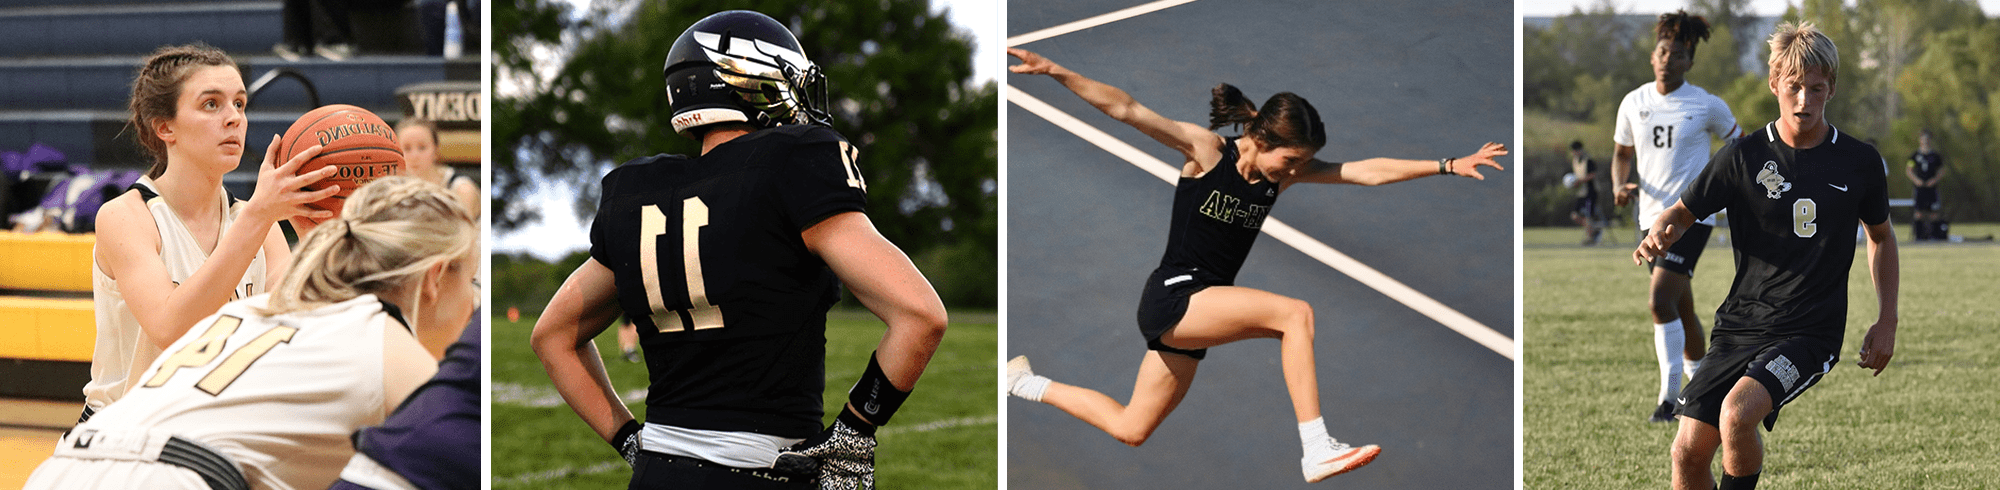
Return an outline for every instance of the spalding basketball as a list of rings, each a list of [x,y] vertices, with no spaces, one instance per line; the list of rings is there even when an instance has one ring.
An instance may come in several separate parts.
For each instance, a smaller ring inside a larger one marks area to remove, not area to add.
[[[338,167],[336,173],[316,183],[307,186],[306,190],[318,190],[335,184],[342,189],[334,196],[306,205],[312,208],[332,211],[338,218],[347,196],[367,182],[402,173],[403,156],[392,127],[372,112],[352,105],[337,104],[322,107],[307,113],[290,126],[278,143],[280,160],[268,163],[275,166],[288,162],[303,149],[316,145],[323,147],[319,154],[299,167],[298,174],[304,174],[328,166]],[[299,217],[309,223],[318,224],[318,220]]]

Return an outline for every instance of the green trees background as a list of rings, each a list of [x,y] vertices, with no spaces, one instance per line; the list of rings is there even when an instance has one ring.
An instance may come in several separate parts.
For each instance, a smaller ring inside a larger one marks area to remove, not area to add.
[[[973,39],[922,0],[884,0],[868,3],[743,0],[692,2],[598,0],[583,11],[549,0],[522,0],[497,4],[494,8],[493,220],[496,232],[505,233],[542,218],[534,203],[522,197],[535,187],[575,189],[577,210],[586,221],[597,205],[597,180],[613,166],[637,157],[664,153],[697,154],[700,146],[672,131],[661,71],[669,46],[688,25],[714,12],[736,9],[756,10],[787,24],[828,77],[834,128],[859,147],[870,196],[868,215],[885,236],[909,253],[950,305],[993,307],[997,297],[997,89],[995,83],[972,84]],[[557,283],[570,271],[505,278],[496,259],[495,300],[534,303],[530,298],[506,296],[533,288],[504,284],[511,280]]]
[[[1890,165],[1891,198],[1910,198],[1911,187],[1903,171],[1921,130],[1930,128],[1949,168],[1941,184],[1947,219],[1962,221],[2000,221],[2000,217],[2000,110],[2000,22],[1985,16],[1972,0],[1857,0],[1850,6],[1839,0],[1801,0],[1778,19],[1748,17],[1746,0],[1692,0],[1686,10],[1707,18],[1713,27],[1712,38],[1699,46],[1689,80],[1724,99],[1747,132],[1775,119],[1776,103],[1766,84],[1768,51],[1765,41],[1777,21],[1811,21],[1836,42],[1842,62],[1828,118],[1846,134],[1874,142]],[[1525,198],[1524,224],[1531,226],[1568,225],[1569,191],[1559,186],[1560,175],[1567,171],[1566,148],[1571,140],[1582,140],[1608,179],[1614,114],[1624,94],[1652,79],[1647,56],[1655,40],[1651,31],[1655,16],[1619,12],[1609,1],[1601,1],[1587,11],[1579,9],[1545,24],[1527,22],[1523,34]],[[1630,220],[1630,211],[1618,208],[1613,216]],[[1908,221],[1907,208],[1897,208],[1897,220]]]

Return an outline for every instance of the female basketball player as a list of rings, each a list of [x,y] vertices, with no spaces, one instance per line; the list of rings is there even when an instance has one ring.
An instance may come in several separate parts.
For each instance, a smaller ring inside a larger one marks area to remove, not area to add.
[[[438,128],[435,123],[425,119],[407,118],[398,123],[396,130],[399,145],[404,153],[404,173],[443,186],[452,192],[477,220],[480,213],[477,174],[461,174],[451,167],[439,164],[437,155],[439,143]]]
[[[466,324],[477,297],[478,227],[457,199],[438,186],[409,177],[391,177],[372,182],[351,195],[341,217],[326,221],[303,238],[295,261],[272,292],[229,303],[170,346],[121,399],[76,428],[59,443],[55,454],[31,475],[26,488],[327,488],[354,454],[349,435],[363,426],[378,424],[437,369],[437,361]]]
[[[299,165],[318,154],[318,146],[306,149],[284,164],[260,167],[256,192],[248,202],[233,203],[221,184],[223,176],[238,166],[247,147],[245,105],[248,96],[236,63],[217,48],[197,44],[160,48],[145,62],[133,83],[130,124],[155,161],[150,171],[130,191],[106,203],[98,217],[93,274],[97,335],[90,382],[84,388],[87,405],[80,421],[121,397],[166,345],[178,339],[198,320],[215,312],[225,302],[263,292],[290,263],[290,251],[275,222],[294,216],[325,218],[329,212],[308,210],[303,205],[335,194],[337,187],[307,192],[301,188],[335,173],[333,166],[298,176]],[[265,161],[277,162],[275,143]]]
[[[1324,127],[1316,111],[1304,99],[1290,93],[1278,93],[1258,109],[1235,88],[1225,84],[1214,89],[1210,127],[1169,120],[1138,103],[1122,90],[1078,75],[1034,53],[1010,48],[1008,53],[1023,62],[1009,68],[1014,73],[1049,75],[1108,115],[1135,128],[1186,156],[1173,204],[1171,232],[1165,256],[1145,286],[1138,317],[1150,350],[1142,360],[1130,405],[1122,405],[1097,391],[1059,383],[1033,374],[1025,355],[1009,362],[1009,391],[1014,395],[1056,406],[1134,447],[1142,444],[1182,399],[1207,348],[1251,338],[1279,338],[1283,370],[1304,445],[1303,475],[1310,483],[1369,464],[1379,452],[1378,446],[1351,447],[1328,436],[1320,411],[1313,353],[1313,311],[1304,301],[1232,284],[1272,204],[1293,183],[1380,185],[1432,175],[1454,174],[1482,180],[1478,166],[1502,169],[1492,158],[1507,154],[1504,146],[1489,142],[1471,156],[1427,161],[1378,158],[1345,163],[1324,162],[1311,158],[1325,143]],[[1210,131],[1231,124],[1242,125],[1243,137],[1227,138]]]

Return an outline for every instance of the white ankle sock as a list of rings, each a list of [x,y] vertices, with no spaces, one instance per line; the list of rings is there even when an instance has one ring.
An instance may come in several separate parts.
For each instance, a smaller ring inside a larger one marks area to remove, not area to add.
[[[1009,388],[1009,392],[1014,395],[1032,401],[1041,402],[1051,380],[1046,377],[1038,375],[1027,375],[1019,379],[1014,385]]]
[[[1300,423],[1298,425],[1304,455],[1307,460],[1321,460],[1333,457],[1333,440],[1327,432],[1323,417]]]
[[[1682,321],[1677,319],[1666,323],[1655,325],[1655,336],[1656,356],[1660,364],[1659,368],[1661,384],[1659,398],[1661,402],[1671,400],[1678,396],[1681,387],[1682,353],[1685,343]]]

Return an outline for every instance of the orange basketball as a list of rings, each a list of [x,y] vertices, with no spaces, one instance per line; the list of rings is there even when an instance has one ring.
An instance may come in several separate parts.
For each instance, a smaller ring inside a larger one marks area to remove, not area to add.
[[[348,195],[361,186],[376,179],[401,174],[403,156],[392,127],[372,112],[352,105],[336,104],[318,108],[303,115],[286,131],[279,143],[280,160],[269,163],[274,166],[287,162],[303,149],[316,145],[324,146],[319,154],[299,167],[298,174],[304,174],[330,165],[338,168],[335,174],[305,188],[316,191],[337,184],[341,189],[336,195],[307,205],[312,208],[332,211],[337,218]],[[299,217],[309,223],[318,224],[317,220]]]

